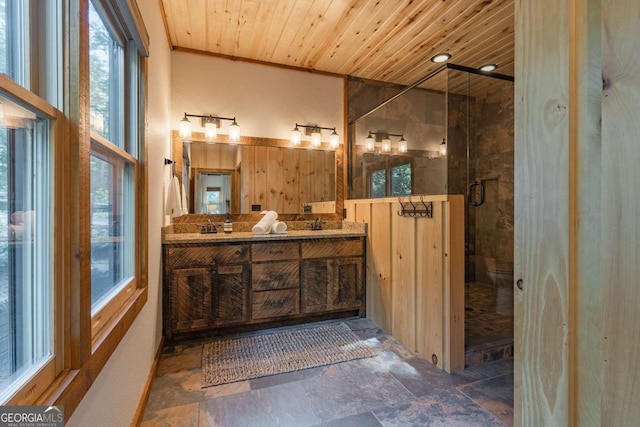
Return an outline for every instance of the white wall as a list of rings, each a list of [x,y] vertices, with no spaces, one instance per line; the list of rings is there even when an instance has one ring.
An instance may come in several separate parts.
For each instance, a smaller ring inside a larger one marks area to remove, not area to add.
[[[149,253],[148,264],[148,301],[135,321],[70,419],[67,426],[111,426],[118,427],[130,425],[139,402],[161,338],[161,248],[160,229],[165,219],[163,212],[163,188],[157,184],[168,181],[169,173],[163,162],[164,157],[170,157],[170,91],[171,53],[167,40],[157,0],[136,0],[150,36],[150,52],[148,67],[147,147],[148,194],[148,222],[149,232],[148,249]]]
[[[295,124],[314,124],[325,127],[335,127],[343,143],[346,139],[343,127],[344,113],[344,78],[220,58],[200,54],[175,51],[172,55],[171,105],[171,128],[176,129],[184,113],[204,115],[209,114],[227,117],[236,117],[243,136],[251,136],[288,139]],[[193,131],[202,131],[198,119],[191,119]],[[230,121],[222,121],[220,133],[227,134]],[[330,131],[322,131],[323,142],[328,142]],[[303,140],[309,140],[303,130]]]

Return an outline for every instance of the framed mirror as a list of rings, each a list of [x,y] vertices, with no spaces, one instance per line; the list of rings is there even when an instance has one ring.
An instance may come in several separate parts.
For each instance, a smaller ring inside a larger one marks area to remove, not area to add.
[[[319,149],[291,148],[288,140],[266,138],[242,137],[239,144],[230,144],[224,141],[212,144],[197,140],[198,135],[194,133],[194,141],[184,146],[176,131],[173,131],[173,151],[176,162],[176,174],[189,177],[187,195],[190,214],[258,214],[264,210],[274,210],[281,214],[322,214],[342,217],[343,193],[342,147],[336,150],[324,145]],[[185,169],[189,171],[187,175],[181,173]]]

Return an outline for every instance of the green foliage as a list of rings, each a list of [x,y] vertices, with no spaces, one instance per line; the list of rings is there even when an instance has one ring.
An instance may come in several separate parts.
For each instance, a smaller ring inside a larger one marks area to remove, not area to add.
[[[90,108],[92,112],[102,114],[104,118],[104,130],[103,135],[108,138],[109,132],[109,116],[110,108],[109,103],[110,81],[110,74],[112,59],[114,52],[115,45],[110,36],[107,29],[96,11],[91,4],[89,16],[89,42],[90,92]]]
[[[399,166],[391,168],[391,196],[407,195],[411,194],[411,163],[406,163],[406,164]]]
[[[371,175],[371,198],[380,198],[386,196],[386,172],[385,168],[380,170],[374,171]]]

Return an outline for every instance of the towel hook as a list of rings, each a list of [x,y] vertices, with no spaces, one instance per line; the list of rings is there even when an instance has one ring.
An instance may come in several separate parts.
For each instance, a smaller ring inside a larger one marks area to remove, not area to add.
[[[409,203],[411,204],[411,211],[409,211],[407,212],[410,217],[415,217],[417,208],[415,204],[413,202],[411,196],[408,196]]]
[[[401,211],[397,211],[397,215],[400,216],[404,216],[405,214],[405,208],[403,202],[403,196],[399,196],[398,199],[401,209]]]
[[[420,197],[420,201],[423,206],[424,206],[424,210],[420,210],[420,215],[421,217],[425,217],[429,216],[429,212],[430,210],[426,203],[425,203],[422,194]]]

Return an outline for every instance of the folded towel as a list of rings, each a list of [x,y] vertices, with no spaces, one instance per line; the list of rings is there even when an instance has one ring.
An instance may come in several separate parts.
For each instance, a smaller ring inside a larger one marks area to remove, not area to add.
[[[268,211],[263,217],[252,229],[253,233],[257,235],[268,234],[271,230],[272,225],[277,219],[278,214],[274,211]]]
[[[286,223],[277,220],[272,224],[270,232],[273,234],[282,234],[286,233],[287,227]]]

